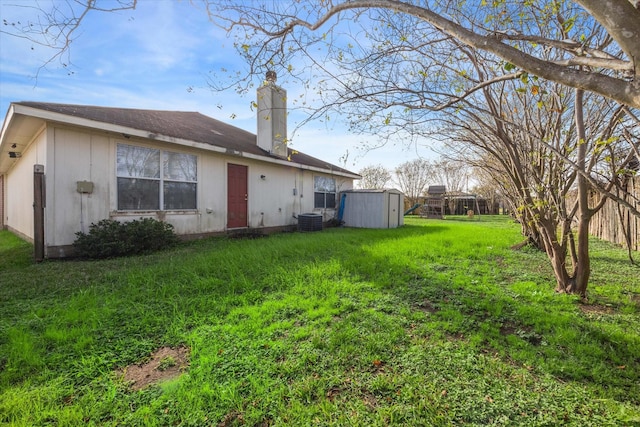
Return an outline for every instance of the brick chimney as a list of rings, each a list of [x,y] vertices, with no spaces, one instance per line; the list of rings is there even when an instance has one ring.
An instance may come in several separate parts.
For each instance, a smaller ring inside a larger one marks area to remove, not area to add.
[[[286,91],[275,84],[277,77],[275,71],[268,71],[266,74],[266,83],[257,90],[257,145],[261,148],[275,155],[286,158],[288,154],[287,145],[287,122],[286,99]]]

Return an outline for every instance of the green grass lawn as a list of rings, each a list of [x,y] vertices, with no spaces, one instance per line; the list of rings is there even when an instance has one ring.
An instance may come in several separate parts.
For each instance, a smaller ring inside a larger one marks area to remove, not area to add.
[[[152,255],[100,261],[54,261],[32,264],[30,246],[6,232],[0,232],[0,425],[23,426],[117,426],[345,426],[552,425],[599,426],[640,425],[640,267],[629,264],[624,250],[599,241],[592,241],[593,271],[588,302],[554,292],[554,279],[545,255],[527,248],[515,252],[508,248],[522,240],[517,225],[507,218],[482,216],[473,220],[453,217],[443,221],[408,218],[404,227],[393,230],[328,229],[314,233],[291,233],[250,240],[218,238],[186,243],[174,249]],[[181,376],[136,391],[123,377],[122,368],[147,361],[156,348],[187,346],[191,363]]]

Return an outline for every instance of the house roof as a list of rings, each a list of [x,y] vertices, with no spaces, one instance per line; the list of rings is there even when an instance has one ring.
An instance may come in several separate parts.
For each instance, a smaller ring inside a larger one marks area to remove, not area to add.
[[[442,185],[432,185],[428,187],[427,194],[432,195],[441,195],[445,193],[446,193],[446,186]]]
[[[289,148],[287,159],[283,159],[257,146],[256,135],[249,132],[197,112],[171,111],[136,109],[36,102],[16,102],[12,104],[2,129],[2,146],[6,145],[8,121],[12,120],[11,113],[99,129],[113,131],[151,139],[188,145],[192,142],[208,145],[220,152],[232,155],[252,157],[260,160],[291,163],[351,177],[358,179],[358,175],[345,169]],[[2,160],[9,155],[7,147],[2,147]],[[5,168],[0,167],[0,173]]]

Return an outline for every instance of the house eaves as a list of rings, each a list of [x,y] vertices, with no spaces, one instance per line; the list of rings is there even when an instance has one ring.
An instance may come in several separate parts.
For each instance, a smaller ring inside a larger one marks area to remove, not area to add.
[[[256,146],[256,135],[196,112],[186,112],[128,109],[34,102],[18,102],[12,103],[3,126],[0,142],[0,173],[4,172],[9,167],[4,160],[9,158],[10,147],[13,143],[8,140],[9,128],[14,121],[33,119],[105,131],[129,137],[136,137],[201,149],[207,151],[318,172],[328,173],[353,179],[360,179],[359,175],[321,160],[290,149],[288,159],[275,156]]]

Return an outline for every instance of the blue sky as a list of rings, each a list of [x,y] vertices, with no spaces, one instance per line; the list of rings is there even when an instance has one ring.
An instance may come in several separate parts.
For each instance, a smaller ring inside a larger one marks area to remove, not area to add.
[[[215,92],[206,84],[212,73],[224,68],[231,71],[244,69],[233,48],[233,41],[220,29],[209,22],[204,11],[185,0],[140,0],[136,10],[116,13],[90,13],[80,30],[81,35],[73,42],[69,61],[63,57],[67,67],[56,61],[37,71],[56,52],[27,40],[0,33],[0,111],[3,118],[12,101],[36,101],[150,109],[196,111],[255,133],[256,119],[250,105],[256,95],[252,93],[241,97],[233,91]],[[427,149],[405,149],[402,143],[388,143],[385,147],[365,152],[358,148],[375,140],[369,136],[349,134],[340,123],[333,123],[329,129],[325,123],[307,123],[293,138],[292,147],[302,152],[345,167],[356,172],[364,166],[381,164],[392,170],[399,164],[419,156],[434,157]],[[49,8],[52,0],[0,0],[0,15],[3,21],[24,23],[36,17],[31,6],[38,4],[44,9]],[[290,110],[289,127],[290,131],[301,118],[295,110]],[[299,89],[285,86],[290,98],[300,93]],[[11,28],[0,21],[3,32]],[[347,163],[342,160],[348,152]]]

